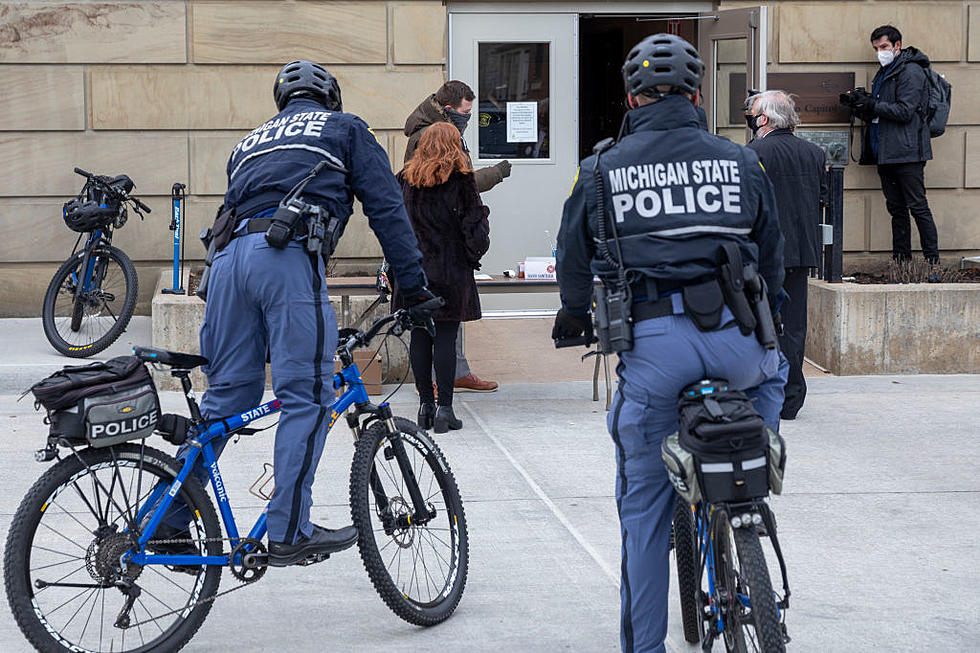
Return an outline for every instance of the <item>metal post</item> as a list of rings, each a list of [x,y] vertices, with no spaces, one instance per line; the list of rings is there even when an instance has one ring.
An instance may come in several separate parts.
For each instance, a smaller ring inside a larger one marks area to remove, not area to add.
[[[842,264],[843,242],[844,165],[838,164],[832,164],[829,171],[829,199],[826,217],[827,222],[833,226],[833,244],[824,248],[823,280],[833,283],[840,283],[842,279]]]

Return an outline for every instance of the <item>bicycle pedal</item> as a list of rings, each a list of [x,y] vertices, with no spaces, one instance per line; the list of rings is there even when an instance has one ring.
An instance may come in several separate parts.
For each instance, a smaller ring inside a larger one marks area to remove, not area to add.
[[[324,561],[330,557],[330,553],[317,553],[319,554],[314,554],[301,561],[295,564],[301,566],[307,566],[318,563]]]

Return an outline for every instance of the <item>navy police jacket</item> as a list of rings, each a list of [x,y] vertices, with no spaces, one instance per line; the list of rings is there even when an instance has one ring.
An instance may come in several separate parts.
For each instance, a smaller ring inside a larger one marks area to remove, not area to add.
[[[780,233],[773,188],[754,151],[702,130],[694,104],[681,95],[673,95],[628,112],[623,139],[601,155],[599,172],[603,177],[608,246],[614,260],[618,250],[612,238],[611,221],[615,221],[624,264],[632,281],[648,277],[677,285],[718,274],[720,246],[728,241],[738,244],[744,262],[756,264],[767,284],[771,303],[783,286],[783,237]],[[565,203],[558,239],[557,274],[564,309],[575,315],[590,309],[594,275],[607,280],[615,280],[617,271],[598,252],[596,191],[594,155],[583,160],[570,196]]]
[[[347,169],[347,174],[326,168],[307,185],[302,195],[305,201],[323,206],[345,226],[353,210],[353,197],[361,201],[370,226],[377,237],[399,285],[404,288],[416,288],[426,285],[417,240],[404,207],[401,189],[393,176],[387,155],[365,122],[352,114],[328,111],[312,98],[295,98],[278,114],[252,131],[234,148],[227,165],[228,187],[224,200],[226,209],[236,207],[261,194],[271,193],[280,199],[324,158]]]

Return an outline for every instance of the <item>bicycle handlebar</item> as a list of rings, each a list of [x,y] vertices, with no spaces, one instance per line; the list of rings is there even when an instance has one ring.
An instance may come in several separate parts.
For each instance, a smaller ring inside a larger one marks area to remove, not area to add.
[[[146,213],[152,213],[151,208],[136,197],[130,196],[126,190],[113,186],[109,177],[105,176],[96,175],[78,167],[74,167],[74,172],[101,186],[103,190],[115,196],[124,201],[132,201],[137,211],[142,211]],[[128,180],[131,187],[132,181]]]
[[[419,310],[431,312],[445,305],[445,300],[440,297],[435,297],[408,309],[401,309],[392,314],[376,320],[366,332],[359,332],[352,334],[342,346],[350,352],[359,347],[367,347],[378,334],[384,326],[392,322],[397,322],[400,329],[396,335],[400,335],[404,330],[423,325],[418,322],[416,316],[412,315],[413,310]],[[431,316],[427,319],[431,323]]]

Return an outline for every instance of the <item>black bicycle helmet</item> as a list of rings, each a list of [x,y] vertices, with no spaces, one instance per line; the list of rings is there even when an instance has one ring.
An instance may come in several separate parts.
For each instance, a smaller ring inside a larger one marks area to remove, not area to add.
[[[274,86],[274,98],[279,111],[283,110],[291,97],[298,93],[302,93],[314,98],[330,111],[342,111],[342,105],[340,88],[338,82],[327,70],[317,63],[306,60],[297,60],[287,64],[279,71]]]
[[[66,225],[72,230],[78,232],[89,232],[104,226],[113,220],[118,212],[118,208],[109,208],[101,206],[99,202],[88,200],[84,200],[76,198],[63,205],[63,215]]]
[[[682,92],[695,94],[699,87],[704,70],[704,65],[696,49],[683,38],[672,34],[658,33],[647,37],[631,49],[622,69],[626,90],[628,94],[634,97],[645,93],[659,95]],[[664,93],[658,93],[655,88],[659,86],[668,86],[672,89]]]

